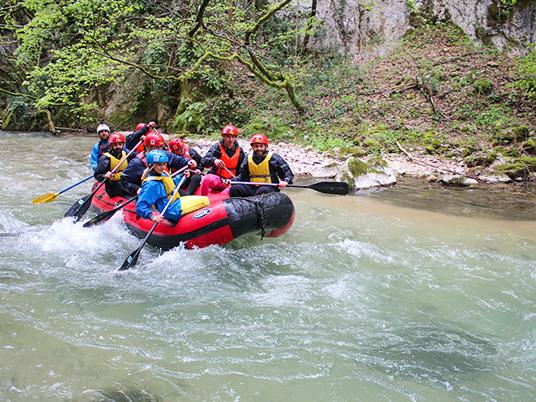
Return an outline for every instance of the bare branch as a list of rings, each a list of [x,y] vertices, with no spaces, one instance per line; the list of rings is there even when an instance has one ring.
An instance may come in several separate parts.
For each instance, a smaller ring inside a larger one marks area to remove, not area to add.
[[[205,10],[210,0],[203,0],[198,10],[195,21],[196,21],[196,25],[189,31],[188,36],[192,39],[196,33],[203,25],[204,24],[203,19]]]

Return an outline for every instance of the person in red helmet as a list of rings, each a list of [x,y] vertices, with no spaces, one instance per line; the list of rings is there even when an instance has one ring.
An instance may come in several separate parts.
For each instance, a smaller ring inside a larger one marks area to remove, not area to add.
[[[202,159],[201,164],[202,167],[210,168],[210,170],[203,180],[201,193],[206,196],[209,188],[219,191],[223,190],[227,186],[221,179],[229,179],[236,176],[239,168],[245,159],[245,153],[239,145],[237,139],[239,133],[237,128],[231,124],[229,124],[222,128],[222,139],[218,143],[213,145]]]
[[[171,152],[177,155],[183,156],[187,158],[192,159],[196,161],[199,167],[201,166],[201,162],[202,158],[196,150],[188,146],[182,138],[177,137],[172,139],[168,142],[168,147]]]
[[[236,181],[248,181],[259,183],[259,185],[247,185],[241,184],[233,185],[230,190],[231,197],[246,197],[276,191],[285,186],[292,183],[294,176],[288,163],[279,155],[268,150],[268,138],[263,134],[254,134],[250,141],[252,151],[244,161],[241,166],[239,175],[236,177]],[[273,186],[263,186],[262,183],[277,183],[279,187]]]
[[[106,179],[108,179],[105,185],[105,189],[110,197],[122,195],[124,194],[120,185],[120,180],[122,173],[127,166],[128,160],[121,161],[129,151],[125,147],[126,141],[123,135],[118,133],[113,133],[108,138],[109,145],[107,151],[99,159],[97,167],[94,173],[94,176],[97,181],[102,182]],[[115,169],[119,164],[119,167],[113,175],[111,171]],[[134,155],[128,158],[132,159]]]
[[[145,136],[144,143],[144,151],[137,154],[136,157],[131,160],[121,176],[121,180],[120,182],[122,189],[125,193],[133,195],[137,194],[141,187],[143,172],[147,168],[146,155],[149,152],[153,150],[162,150],[165,145],[162,135],[156,132],[151,132]],[[192,169],[196,168],[197,164],[194,160],[188,159],[183,156],[176,155],[168,151],[163,151],[168,154],[169,159],[168,166],[170,169],[177,170],[187,165]]]
[[[193,159],[197,164],[197,166],[200,166],[201,160],[201,156],[192,148],[187,145],[182,138],[177,137],[172,139],[168,143],[168,148],[173,154],[181,156],[191,160]],[[181,187],[181,195],[193,195],[201,183],[201,171],[197,169],[194,171],[185,173],[186,179]],[[172,174],[174,169],[170,169]],[[184,187],[186,190],[182,190]]]

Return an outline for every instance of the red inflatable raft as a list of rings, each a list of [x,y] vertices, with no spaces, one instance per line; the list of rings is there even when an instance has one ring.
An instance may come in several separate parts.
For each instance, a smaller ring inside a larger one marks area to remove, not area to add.
[[[279,192],[245,198],[229,198],[228,189],[222,192],[208,193],[210,205],[188,214],[182,216],[177,224],[173,224],[165,220],[158,225],[148,240],[149,244],[166,250],[177,246],[183,242],[188,249],[196,247],[205,247],[213,244],[222,245],[227,243],[246,233],[261,232],[267,237],[276,237],[286,233],[291,226],[295,216],[293,204],[287,195]],[[129,230],[135,235],[141,238],[145,237],[155,222],[141,218],[136,214],[135,204],[131,203],[122,209],[124,220]],[[92,206],[101,212],[108,211],[127,200],[123,197],[109,197],[103,186],[95,195],[92,200]]]

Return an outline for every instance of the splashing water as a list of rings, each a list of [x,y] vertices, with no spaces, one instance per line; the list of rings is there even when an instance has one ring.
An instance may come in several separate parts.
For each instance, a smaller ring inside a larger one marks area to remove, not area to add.
[[[32,206],[29,201],[39,194],[63,188],[89,174],[85,156],[94,138],[53,138],[42,135],[1,133],[2,174],[0,210],[0,362],[0,400],[11,400],[229,400],[531,400],[536,391],[536,221],[528,219],[509,220],[487,214],[462,217],[422,208],[398,206],[388,195],[348,197],[328,196],[309,191],[287,191],[295,203],[297,216],[292,230],[282,238],[261,240],[257,235],[246,236],[225,246],[188,251],[180,247],[165,253],[146,247],[136,268],[120,275],[114,273],[127,255],[141,243],[124,228],[119,213],[106,223],[89,229],[61,216],[72,203],[90,190],[90,182],[63,194],[55,203]],[[22,159],[9,160],[14,148],[23,155]]]

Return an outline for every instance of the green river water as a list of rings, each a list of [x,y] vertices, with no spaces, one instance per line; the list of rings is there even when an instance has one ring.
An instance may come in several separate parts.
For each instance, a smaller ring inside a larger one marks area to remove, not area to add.
[[[380,192],[355,196],[331,196],[308,190],[287,190],[296,207],[296,222],[284,237],[262,240],[256,235],[245,236],[226,246],[189,251],[178,248],[160,255],[156,249],[145,249],[136,268],[119,276],[113,272],[141,242],[127,232],[118,215],[105,224],[87,230],[61,217],[68,207],[91,188],[88,182],[62,195],[55,204],[29,205],[35,196],[64,188],[90,174],[86,155],[95,138],[55,138],[44,135],[1,132],[0,137],[1,172],[0,233],[0,401],[50,400],[64,401],[533,401],[536,394],[536,212],[532,196],[520,190],[517,194],[416,187],[408,182]]]

